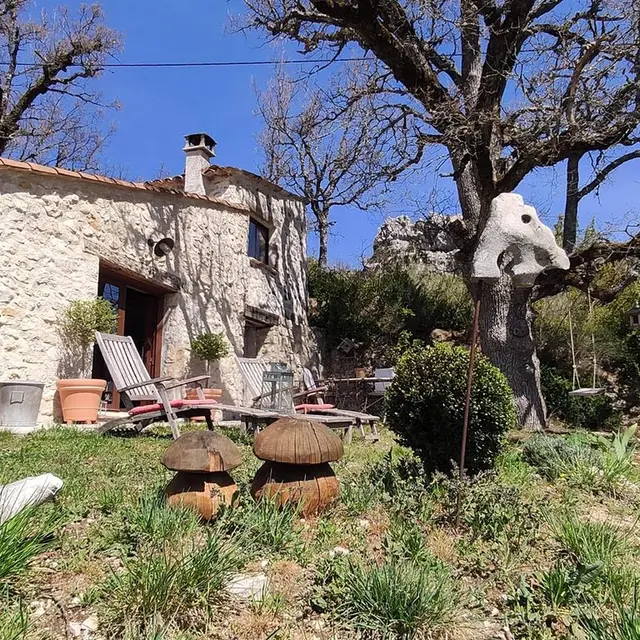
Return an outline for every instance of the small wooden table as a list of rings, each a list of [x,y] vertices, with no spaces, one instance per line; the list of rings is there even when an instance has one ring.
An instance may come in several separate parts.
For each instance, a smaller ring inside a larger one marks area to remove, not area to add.
[[[359,386],[363,383],[373,384],[378,383],[388,383],[392,381],[393,377],[351,377],[347,378],[330,378],[326,379],[325,383],[335,388],[337,385],[344,384],[348,385],[352,384],[356,385],[355,399],[358,407],[363,406],[358,403],[360,392]],[[367,393],[364,400],[364,410],[368,411],[370,406],[374,406],[385,396],[381,395],[369,405],[368,402],[368,397],[373,394]],[[342,402],[336,402],[341,406],[342,406]]]

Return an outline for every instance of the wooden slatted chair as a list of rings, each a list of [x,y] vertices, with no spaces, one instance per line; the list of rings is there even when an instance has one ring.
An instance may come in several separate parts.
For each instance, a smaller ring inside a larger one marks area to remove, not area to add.
[[[362,424],[352,412],[344,412],[337,410],[333,413],[328,412],[335,407],[333,405],[303,404],[294,406],[293,400],[290,412],[280,414],[280,418],[297,414],[302,412],[308,420],[322,423],[331,428],[344,430],[344,440],[350,443],[353,433],[353,424]],[[245,384],[244,396],[246,404],[259,404],[262,398],[262,375],[269,370],[269,363],[260,359],[235,357]],[[295,400],[299,394],[294,394],[291,399]],[[319,411],[324,407],[326,411]],[[362,427],[360,431],[364,434]]]
[[[198,376],[179,381],[169,376],[155,378],[151,378],[131,337],[106,334],[96,332],[96,340],[113,381],[114,386],[122,396],[129,415],[106,423],[100,428],[100,433],[106,433],[116,428],[133,422],[138,433],[153,422],[167,421],[170,425],[174,440],[180,436],[177,419],[199,416],[205,417],[208,429],[213,429],[210,411],[219,409],[220,405],[204,399],[202,384],[209,376]],[[197,385],[198,400],[169,400],[168,391],[191,384]],[[133,406],[137,402],[150,402],[151,404]]]

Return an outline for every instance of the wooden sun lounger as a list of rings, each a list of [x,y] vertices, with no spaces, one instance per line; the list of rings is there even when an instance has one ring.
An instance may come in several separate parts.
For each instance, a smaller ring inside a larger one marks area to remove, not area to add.
[[[131,424],[138,433],[153,423],[161,421],[169,422],[174,439],[180,436],[177,419],[189,419],[193,417],[205,417],[208,429],[213,429],[211,410],[227,410],[248,420],[260,419],[264,421],[276,419],[279,414],[254,409],[205,401],[202,385],[210,376],[199,376],[176,382],[172,377],[151,378],[131,337],[96,333],[96,339],[116,389],[121,393],[129,415],[109,421],[100,427],[99,433],[107,433]],[[199,399],[195,401],[183,400],[170,400],[167,391],[189,385],[196,385]],[[144,407],[134,407],[134,402],[152,402],[148,409]]]

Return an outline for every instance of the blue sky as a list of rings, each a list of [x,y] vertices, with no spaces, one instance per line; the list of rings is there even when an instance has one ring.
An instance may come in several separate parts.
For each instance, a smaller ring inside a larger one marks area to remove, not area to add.
[[[259,161],[256,138],[262,124],[255,114],[254,84],[263,88],[273,71],[270,67],[222,67],[218,68],[144,69],[117,69],[108,71],[96,82],[106,99],[120,101],[121,110],[107,115],[117,127],[108,149],[108,164],[121,167],[134,179],[156,178],[160,169],[173,174],[182,172],[184,160],[182,150],[184,133],[207,130],[218,142],[216,162],[256,171]],[[123,33],[124,48],[119,57],[121,62],[180,62],[272,59],[276,50],[255,34],[245,35],[230,32],[229,16],[244,11],[241,0],[106,0],[102,3],[108,25]],[[582,202],[581,225],[595,217],[601,225],[616,224],[632,215],[640,219],[640,160],[623,167],[600,191],[600,198],[592,197]],[[336,211],[336,223],[329,247],[330,262],[357,264],[362,256],[370,252],[372,240],[384,216],[353,210]],[[563,167],[533,173],[518,190],[552,224],[562,210],[564,194]],[[404,186],[389,210],[390,215],[398,215],[414,206],[408,199],[420,198],[436,183],[445,193],[451,190],[451,181],[430,174]],[[33,6],[49,8],[61,3],[39,0]],[[310,237],[310,251],[314,252],[318,243]],[[73,9],[82,3],[73,1],[64,3]]]

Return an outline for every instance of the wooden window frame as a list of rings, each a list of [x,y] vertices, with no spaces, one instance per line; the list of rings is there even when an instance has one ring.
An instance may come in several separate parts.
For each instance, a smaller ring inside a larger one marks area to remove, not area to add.
[[[249,227],[248,246],[247,250],[249,257],[259,262],[268,266],[269,264],[269,249],[270,231],[269,227],[250,216]],[[260,245],[259,241],[260,237],[264,238],[264,255],[260,255],[259,249]]]

